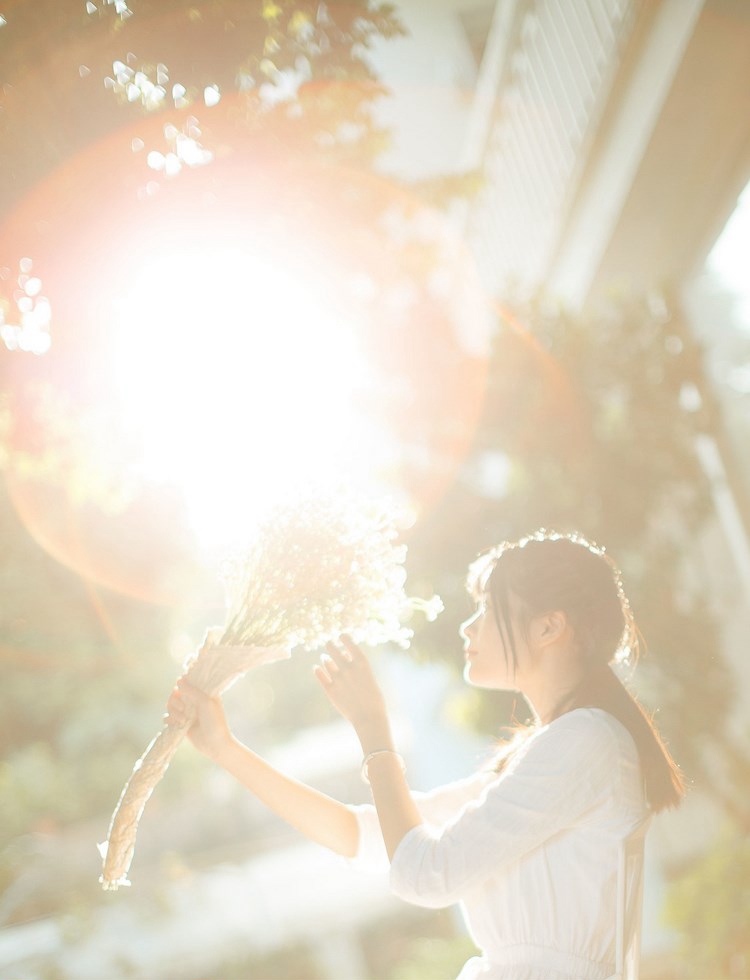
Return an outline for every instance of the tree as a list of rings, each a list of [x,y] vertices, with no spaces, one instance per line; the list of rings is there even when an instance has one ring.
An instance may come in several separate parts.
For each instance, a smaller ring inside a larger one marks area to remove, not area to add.
[[[76,228],[91,220],[92,209],[139,208],[138,185],[161,180],[168,206],[189,202],[209,160],[231,160],[206,178],[233,192],[233,160],[250,176],[272,169],[288,171],[286,210],[310,221],[307,169],[340,189],[342,170],[366,172],[388,136],[373,120],[372,104],[385,93],[366,57],[372,44],[403,33],[392,6],[360,0],[327,5],[316,2],[138,2],[60,2],[7,5],[0,37],[0,173],[0,323],[19,324],[36,294],[24,288],[30,275],[28,254],[53,298],[53,348],[39,359],[20,350],[5,353],[0,368],[3,377],[1,455],[8,490],[0,501],[7,535],[0,568],[8,611],[0,647],[4,676],[0,737],[6,759],[0,778],[2,885],[9,888],[25,871],[13,838],[36,831],[51,833],[94,812],[105,820],[153,722],[153,706],[165,697],[177,666],[165,653],[179,615],[170,603],[183,602],[182,628],[195,637],[222,616],[219,584],[197,571],[179,500],[167,489],[134,483],[121,454],[128,438],[106,403],[107,385],[94,354],[101,327],[85,284],[107,243],[92,241],[67,265]],[[59,897],[53,888],[2,907],[5,921],[48,913]],[[149,167],[137,146],[136,130],[161,157],[161,167]],[[270,732],[288,726],[283,704],[269,721]],[[289,702],[316,716],[293,682]],[[167,167],[181,167],[189,187],[170,182]],[[162,561],[148,547],[156,536],[160,541]]]

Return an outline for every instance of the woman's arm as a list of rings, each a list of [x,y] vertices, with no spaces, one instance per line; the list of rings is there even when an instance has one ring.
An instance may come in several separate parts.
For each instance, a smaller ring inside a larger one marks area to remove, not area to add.
[[[413,828],[423,824],[422,816],[412,798],[402,767],[400,757],[395,753],[389,720],[382,693],[366,657],[352,641],[344,637],[341,645],[331,643],[327,647],[328,654],[315,672],[330,701],[353,726],[360,741],[365,760],[372,753],[377,753],[368,761],[367,772],[388,855],[391,860],[404,836]]]
[[[342,803],[282,773],[236,739],[229,729],[220,698],[212,698],[181,678],[169,699],[167,718],[179,722],[189,709],[195,713],[196,719],[187,736],[197,749],[231,774],[269,808],[313,842],[318,843],[346,857],[354,857],[358,848],[359,829],[354,813]]]
[[[481,795],[462,809],[452,822],[432,833],[422,827],[405,841],[391,867],[390,884],[393,892],[405,900],[421,906],[443,908],[459,900],[488,877],[497,874],[566,831],[577,829],[584,836],[588,826],[595,836],[597,826],[610,834],[621,820],[628,827],[628,809],[634,816],[633,825],[641,816],[639,805],[629,807],[622,795],[623,773],[631,766],[639,767],[634,743],[623,744],[599,709],[568,712],[530,737],[520,749],[512,768],[488,783]]]

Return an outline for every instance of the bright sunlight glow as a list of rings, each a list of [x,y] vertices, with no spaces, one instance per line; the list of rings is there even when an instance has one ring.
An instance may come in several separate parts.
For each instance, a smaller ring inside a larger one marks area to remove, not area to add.
[[[720,278],[724,286],[734,294],[737,308],[737,314],[743,329],[750,330],[750,288],[747,275],[747,258],[750,247],[750,184],[740,195],[736,208],[714,246],[706,263]]]
[[[141,478],[174,484],[181,490],[196,537],[204,548],[213,550],[240,545],[264,508],[293,486],[314,484],[319,487],[355,478],[384,452],[383,438],[356,410],[356,399],[373,383],[354,331],[315,291],[312,278],[305,280],[277,257],[240,249],[200,246],[142,256],[142,264],[121,301],[113,351],[118,405],[128,435],[139,447]]]

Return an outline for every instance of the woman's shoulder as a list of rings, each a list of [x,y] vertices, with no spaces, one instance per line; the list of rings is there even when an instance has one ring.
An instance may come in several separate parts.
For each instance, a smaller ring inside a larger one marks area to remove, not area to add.
[[[615,716],[605,709],[598,707],[589,706],[576,708],[566,712],[554,720],[550,725],[558,725],[573,729],[591,733],[596,731],[602,733],[606,730],[617,736],[628,733],[626,728]]]
[[[633,755],[637,754],[636,746],[630,733],[624,725],[608,711],[595,707],[583,707],[570,710],[539,729],[531,740],[537,742],[539,749],[554,751],[563,744],[568,751],[578,751],[586,754],[595,752],[599,757],[608,756]]]
[[[541,809],[553,805],[569,813],[574,809],[576,821],[584,812],[599,813],[613,805],[621,809],[624,803],[637,808],[641,792],[637,751],[629,733],[616,718],[600,708],[582,708],[573,710],[534,730],[519,748],[509,765],[486,790],[484,799],[490,804],[490,811],[494,813],[494,808],[507,806],[508,801],[521,801],[524,807],[538,804]]]

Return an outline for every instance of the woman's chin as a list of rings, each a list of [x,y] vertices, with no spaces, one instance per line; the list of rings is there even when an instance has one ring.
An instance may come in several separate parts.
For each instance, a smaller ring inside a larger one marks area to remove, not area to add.
[[[470,660],[467,660],[463,673],[464,681],[470,685],[479,688],[493,688],[497,686],[490,677],[484,676],[482,671]]]
[[[482,670],[479,664],[469,658],[465,664],[463,672],[464,681],[471,686],[491,690],[520,691],[516,679],[503,676],[499,676],[495,673]]]

